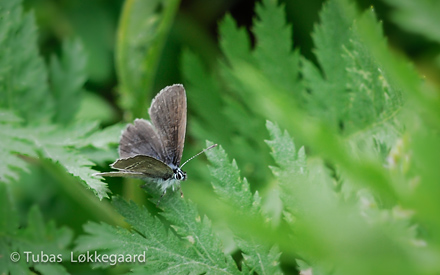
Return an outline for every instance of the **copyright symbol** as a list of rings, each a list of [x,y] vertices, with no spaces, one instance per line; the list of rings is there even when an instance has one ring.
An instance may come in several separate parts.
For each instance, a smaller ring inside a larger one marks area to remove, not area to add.
[[[10,256],[11,261],[14,262],[18,262],[20,259],[20,254],[17,252],[12,252]]]

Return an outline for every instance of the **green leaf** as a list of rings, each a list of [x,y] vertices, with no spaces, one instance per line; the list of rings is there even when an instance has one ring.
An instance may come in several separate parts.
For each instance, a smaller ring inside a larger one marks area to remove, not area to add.
[[[96,131],[85,137],[79,140],[77,146],[92,146],[96,148],[101,149],[108,150],[110,146],[119,144],[120,137],[123,131],[126,126],[125,124],[115,124],[99,131]]]
[[[234,152],[234,158],[243,163],[247,163],[247,169],[244,171],[245,175],[257,183],[261,183],[266,180],[270,159],[266,158],[254,158],[249,155],[248,151],[259,151],[263,152],[267,151],[267,147],[258,137],[265,134],[265,130],[263,121],[254,120],[253,114],[244,106],[228,95],[218,80],[202,63],[195,55],[188,52],[184,52],[183,59],[184,72],[186,80],[186,89],[191,92],[187,92],[188,104],[194,111],[189,113],[190,119],[192,123],[188,125],[188,130],[189,134],[198,137],[199,140],[211,139]],[[205,146],[201,141],[199,147]],[[209,96],[205,93],[210,90]],[[249,122],[243,124],[243,120]],[[200,161],[196,159],[195,162]]]
[[[26,228],[18,225],[18,213],[11,201],[10,190],[7,189],[6,185],[1,183],[0,186],[0,200],[2,204],[2,210],[0,216],[0,230],[1,234],[0,241],[1,245],[0,252],[0,272],[3,274],[18,272],[27,273],[35,269],[43,271],[57,270],[58,274],[68,274],[63,266],[59,264],[60,259],[66,261],[70,255],[68,249],[74,233],[66,227],[57,228],[53,221],[45,223],[42,214],[35,205],[29,212],[27,224]],[[44,264],[32,261],[31,254],[43,261],[42,253],[47,255],[48,261],[50,257],[57,261]],[[18,252],[21,259],[17,262],[11,262],[10,255],[14,252]],[[48,264],[52,267],[43,267]]]
[[[67,124],[74,118],[82,99],[83,85],[86,79],[85,70],[87,60],[81,43],[77,40],[71,40],[63,43],[62,54],[60,59],[54,56],[51,57],[50,67],[51,89],[55,99],[55,115],[54,119],[56,123]]]
[[[100,199],[107,197],[108,190],[107,184],[92,176],[97,171],[90,168],[95,164],[79,153],[78,149],[87,146],[93,146],[96,148],[106,148],[110,144],[114,144],[119,136],[115,134],[121,130],[120,124],[103,131],[102,133],[107,134],[112,133],[113,137],[107,137],[101,140],[102,134],[95,131],[96,123],[87,123],[71,125],[67,128],[58,128],[53,125],[43,125],[31,127],[22,127],[14,122],[19,119],[7,111],[1,111],[0,117],[4,118],[4,121],[9,120],[10,124],[0,122],[0,136],[3,142],[0,145],[0,150],[3,154],[3,160],[0,166],[0,180],[4,182],[9,182],[13,179],[17,179],[18,175],[18,169],[27,171],[26,167],[27,165],[23,158],[25,156],[37,158],[38,154],[52,161],[61,165],[71,174],[81,179],[90,188],[97,194]]]
[[[90,139],[88,144],[82,139],[97,129],[97,123],[77,123],[66,126],[75,116],[80,99],[81,90],[85,80],[85,60],[81,46],[77,41],[66,42],[63,46],[63,54],[60,60],[53,58],[51,63],[52,89],[56,102],[48,90],[46,68],[41,58],[38,54],[35,27],[32,15],[22,15],[21,1],[10,0],[3,3],[0,11],[3,24],[0,24],[0,55],[2,64],[0,64],[0,100],[0,134],[2,141],[0,148],[3,158],[0,167],[0,181],[7,182],[17,179],[19,170],[26,170],[25,160],[29,159],[36,160],[40,155],[64,166],[68,172],[86,182],[97,194],[99,198],[106,197],[109,191],[106,184],[91,176],[96,171],[89,168],[95,164],[78,153],[77,149],[91,144],[96,147],[111,143],[111,140],[101,141],[102,145]],[[49,123],[52,116],[61,124],[56,125]]]
[[[266,142],[272,151],[272,156],[279,167],[271,167],[274,174],[278,179],[282,191],[280,197],[286,207],[297,215],[306,215],[305,210],[297,206],[301,204],[301,199],[304,195],[304,184],[307,184],[308,175],[306,158],[303,146],[297,151],[293,142],[287,131],[282,132],[277,125],[269,121],[267,121],[266,125],[272,140],[266,140]],[[295,204],[295,208],[291,206]]]
[[[268,122],[267,126],[271,136],[271,141],[267,141],[273,151],[273,155],[279,167],[273,170],[276,176],[283,193],[281,197],[286,210],[285,214],[286,220],[291,226],[290,232],[296,232],[290,236],[286,235],[281,239],[288,243],[283,249],[291,250],[290,255],[301,253],[302,259],[313,266],[313,272],[317,271],[338,272],[345,274],[371,274],[371,272],[386,274],[391,270],[398,272],[416,271],[423,262],[412,261],[408,253],[414,249],[423,254],[427,252],[422,246],[413,246],[408,240],[416,241],[417,237],[410,225],[410,215],[396,208],[391,211],[387,209],[380,209],[372,195],[365,189],[357,190],[356,195],[349,191],[345,193],[346,197],[333,188],[335,180],[330,177],[329,170],[318,160],[306,164],[304,152],[296,152],[294,144],[289,136],[272,123]],[[374,271],[361,264],[366,261],[375,266]],[[350,178],[343,178],[344,184],[350,186]],[[382,266],[384,255],[387,255],[388,263]],[[349,249],[354,242],[358,248],[355,250]],[[289,243],[296,245],[289,247]]]
[[[228,161],[226,153],[220,145],[218,149],[214,149],[206,152],[208,159],[211,163],[210,169],[213,180],[212,184],[215,191],[220,197],[225,199],[244,209],[250,209],[252,205],[252,195],[250,192],[250,188],[249,183],[245,180],[241,180],[239,170],[237,164],[234,159],[232,162]],[[213,144],[207,143],[208,146]]]
[[[384,124],[394,117],[403,103],[400,87],[391,82],[386,71],[381,66],[363,40],[358,34],[357,25],[354,21],[355,12],[349,2],[333,0],[326,3],[320,14],[321,24],[316,27],[313,36],[316,48],[316,55],[323,70],[322,78],[319,72],[308,60],[303,60],[305,84],[310,93],[306,96],[307,108],[311,114],[327,121],[331,127],[346,134],[352,135],[373,128],[385,128]],[[390,126],[390,133],[394,130]]]
[[[312,36],[316,47],[315,52],[318,60],[323,70],[323,76],[326,80],[334,85],[337,90],[333,92],[343,93],[344,88],[343,81],[340,76],[345,74],[346,67],[345,64],[340,62],[342,57],[343,50],[343,46],[348,44],[350,37],[350,29],[355,17],[355,11],[353,5],[343,0],[332,0],[326,2],[320,12],[320,24],[315,26]]]
[[[8,110],[0,110],[0,138],[2,142],[0,144],[0,153],[2,156],[2,160],[0,164],[0,182],[9,182],[14,179],[17,179],[19,170],[28,170],[26,162],[17,155],[28,156],[36,156],[35,149],[32,145],[31,141],[27,138],[32,135],[33,131],[21,129],[20,126],[21,119],[13,114],[15,113]]]
[[[220,44],[224,53],[228,59],[228,60],[232,61],[237,58],[244,59],[250,62],[252,59],[249,53],[251,48],[249,39],[244,28],[238,29],[231,15],[226,15],[222,22],[220,24],[220,34],[221,32],[220,40]]]
[[[0,12],[1,23],[0,29],[0,107],[12,110],[27,120],[37,121],[42,120],[48,120],[54,105],[53,99],[49,92],[47,82],[47,74],[45,65],[38,52],[36,27],[34,21],[34,16],[29,13],[23,14],[20,0],[2,1]]]
[[[284,91],[292,91],[291,96],[299,96],[303,90],[298,79],[299,71],[299,51],[292,51],[293,47],[291,40],[291,26],[286,26],[284,11],[284,6],[277,6],[276,1],[270,0],[266,0],[256,6],[256,13],[259,20],[255,20],[254,27],[254,31],[256,39],[256,46],[253,55],[262,71],[266,75],[270,78],[273,83],[277,83]]]
[[[440,3],[437,1],[424,0],[415,2],[410,0],[399,1],[395,0],[383,0],[394,8],[391,12],[391,16],[394,22],[401,26],[403,28],[414,33],[423,35],[429,39],[433,40],[440,44],[440,33],[437,27],[440,23],[438,15],[440,11]]]
[[[161,203],[169,208],[166,217],[190,225],[189,230],[190,235],[179,235],[184,232],[182,227],[177,233],[181,239],[168,229],[164,225],[158,218],[153,216],[144,208],[140,208],[132,202],[128,203],[119,198],[114,198],[114,205],[132,226],[132,230],[116,228],[103,224],[88,223],[85,227],[86,235],[78,238],[76,250],[80,251],[97,250],[108,253],[129,254],[139,254],[145,252],[146,256],[145,266],[135,268],[140,272],[140,270],[149,274],[165,273],[182,274],[194,273],[221,274],[239,274],[238,270],[229,257],[226,265],[225,257],[221,251],[213,253],[219,249],[218,242],[212,241],[213,237],[206,219],[203,223],[199,216],[194,216],[196,209],[177,196],[167,196]],[[176,212],[178,205],[184,208]],[[182,213],[186,216],[176,215]]]
[[[121,96],[121,104],[123,109],[127,111],[130,118],[140,117],[144,117],[149,106],[147,99],[151,92],[164,45],[175,15],[179,6],[180,0],[165,1],[157,0],[152,1],[130,0],[125,2],[119,25],[117,42],[116,67],[120,83],[119,88]]]
[[[277,247],[272,247],[268,253],[267,250],[267,246],[257,242],[251,242],[240,240],[242,241],[238,241],[238,245],[243,251],[244,262],[245,262],[248,268],[249,268],[258,274],[283,274],[280,268],[279,263],[280,265],[279,259],[281,255],[279,252]]]
[[[107,188],[107,184],[99,180],[92,175],[98,172],[90,167],[95,165],[94,163],[85,158],[81,155],[74,149],[66,147],[51,146],[50,144],[46,144],[43,149],[44,156],[52,161],[61,165],[72,175],[80,178],[90,188],[95,192],[99,199],[102,199],[109,196],[107,194],[111,191]]]
[[[440,99],[437,95],[437,90],[431,85],[422,81],[421,77],[407,60],[398,57],[390,52],[382,36],[381,26],[378,24],[374,13],[371,11],[365,13],[357,22],[356,26],[358,31],[358,35],[362,37],[362,40],[369,48],[376,61],[380,61],[380,64],[387,76],[387,82],[397,86],[402,90],[404,95],[408,97],[408,102],[416,106],[418,114],[428,123],[433,127],[439,129],[440,121]]]
[[[241,181],[240,172],[235,161],[229,162],[225,152],[220,145],[218,149],[210,150],[206,152],[208,159],[211,163],[210,171],[213,178],[212,184],[215,192],[229,205],[231,205],[238,215],[252,216],[259,219],[261,208],[258,193],[252,196],[249,184],[245,179]],[[275,247],[270,248],[266,245],[251,237],[243,235],[245,231],[237,232],[236,240],[237,244],[242,250],[245,264],[252,270],[254,270],[259,274],[282,274],[281,270],[279,266],[279,259],[280,255]],[[208,141],[207,145],[211,145]]]

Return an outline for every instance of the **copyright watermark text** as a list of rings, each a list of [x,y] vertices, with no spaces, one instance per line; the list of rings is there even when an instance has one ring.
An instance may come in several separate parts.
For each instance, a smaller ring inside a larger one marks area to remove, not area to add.
[[[105,264],[114,265],[121,263],[146,263],[146,251],[143,251],[143,253],[137,254],[101,254],[96,251],[93,252],[87,251],[85,253],[77,254],[70,252],[70,258],[67,260],[62,254],[58,254],[44,253],[42,250],[39,254],[31,251],[25,251],[21,253],[17,252],[12,252],[10,255],[10,259],[12,262],[25,261],[28,263],[60,263],[64,261],[69,261],[72,263],[101,263]]]

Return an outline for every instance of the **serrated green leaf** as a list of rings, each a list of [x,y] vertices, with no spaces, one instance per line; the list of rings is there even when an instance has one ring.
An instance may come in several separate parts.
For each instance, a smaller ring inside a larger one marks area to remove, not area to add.
[[[207,157],[211,164],[210,169],[213,179],[212,184],[215,191],[221,198],[226,200],[243,209],[251,210],[252,202],[252,195],[250,191],[250,187],[248,182],[241,179],[239,170],[236,161],[229,162],[225,150],[219,145],[218,148],[215,148],[206,152]],[[213,144],[211,143],[207,143],[207,147]]]
[[[380,61],[380,65],[383,67],[383,71],[387,76],[388,81],[402,90],[404,95],[408,97],[408,101],[415,104],[419,113],[425,120],[431,124],[431,127],[438,127],[440,124],[440,98],[436,96],[437,92],[432,86],[422,82],[421,77],[407,60],[398,57],[390,53],[383,38],[381,25],[377,23],[377,20],[372,10],[364,14],[356,23],[358,34],[362,37],[362,41],[367,44],[376,61]]]
[[[193,53],[186,52],[183,57],[184,74],[187,80],[186,89],[192,93],[188,92],[188,106],[191,106],[194,111],[189,113],[192,122],[189,126],[188,132],[202,140],[211,139],[227,148],[233,148],[234,156],[239,162],[248,163],[247,168],[244,172],[247,177],[258,183],[264,182],[268,174],[267,169],[270,160],[267,158],[253,158],[247,153],[250,151],[259,151],[263,152],[268,149],[257,137],[265,134],[264,124],[260,121],[254,120],[253,114],[244,106],[228,96],[221,83],[218,83],[216,77],[206,69]],[[205,95],[207,91],[210,91],[209,96]],[[243,119],[250,123],[242,123]],[[200,147],[205,146],[201,144]],[[200,161],[196,159],[195,162]]]
[[[0,182],[9,182],[13,179],[17,179],[19,170],[27,170],[27,165],[25,161],[18,156],[19,154],[25,156],[36,156],[35,149],[27,138],[33,134],[32,131],[20,129],[20,124],[16,123],[21,120],[8,110],[0,110],[0,115],[3,119],[0,123],[0,153],[2,157],[2,160],[0,164]]]
[[[212,231],[210,220],[206,217],[201,217],[196,208],[193,204],[175,196],[176,197],[163,203],[166,204],[165,211],[161,214],[171,222],[173,229],[175,229],[177,234],[187,241],[192,244],[192,248],[209,266],[214,266],[219,269],[224,269],[233,274],[238,274],[239,272],[235,264],[230,256],[224,255],[222,243]],[[214,273],[216,273],[214,268]]]
[[[335,130],[351,135],[367,130],[372,127],[385,128],[384,124],[388,122],[397,112],[403,103],[400,87],[393,85],[387,74],[357,33],[357,24],[354,20],[355,14],[353,7],[344,1],[333,0],[325,4],[320,14],[321,24],[316,26],[313,38],[316,46],[316,55],[323,69],[322,78],[316,68],[309,61],[303,60],[303,70],[306,86],[310,92],[306,97],[307,107],[310,113],[328,122]],[[390,128],[390,133],[395,129]]]
[[[348,44],[350,37],[350,29],[356,13],[352,4],[342,0],[332,0],[326,2],[320,12],[320,24],[316,25],[312,36],[316,47],[315,53],[320,64],[322,66],[325,79],[335,84],[339,89],[343,88],[338,92],[342,93],[344,87],[341,75],[345,75],[345,64],[340,62],[342,57],[343,50],[343,46]]]
[[[55,101],[55,110],[54,119],[56,123],[67,124],[74,118],[82,99],[83,85],[86,80],[85,68],[87,62],[82,44],[77,40],[69,40],[64,42],[62,48],[62,56],[59,58],[52,56],[50,66],[51,89],[53,93]]]
[[[272,154],[278,166],[297,174],[302,174],[306,173],[306,162],[304,150],[304,147],[301,147],[297,153],[297,151],[293,142],[287,131],[282,132],[280,128],[275,124],[267,120],[266,125],[269,132],[270,136],[272,140],[266,140],[266,142],[272,150]]]
[[[308,184],[308,174],[304,147],[302,147],[297,151],[291,137],[289,135],[285,130],[283,133],[277,125],[267,120],[267,128],[270,134],[271,140],[266,140],[266,142],[272,151],[272,155],[277,163],[278,167],[271,167],[274,174],[278,179],[282,191],[280,197],[286,207],[296,214],[300,215],[305,214],[301,211],[305,211],[301,206],[297,207],[302,201],[295,196],[304,197],[304,186],[302,185]]]
[[[343,251],[341,244],[349,246],[354,242],[363,247],[362,251],[366,250],[370,251],[368,261],[375,262],[381,262],[379,254],[388,249],[394,250],[388,258],[393,262],[393,270],[415,269],[418,264],[414,262],[402,267],[398,262],[408,258],[406,252],[415,248],[405,241],[401,242],[402,238],[406,240],[412,239],[415,241],[416,236],[408,223],[409,216],[399,218],[387,209],[378,209],[374,199],[367,190],[358,191],[356,197],[349,200],[344,200],[339,196],[335,196],[333,189],[333,180],[324,165],[315,161],[306,167],[295,167],[295,163],[304,158],[304,152],[296,156],[293,143],[287,134],[283,135],[279,128],[268,122],[268,129],[273,140],[268,143],[274,151],[273,155],[280,168],[275,169],[277,178],[283,191],[281,198],[286,208],[293,216],[286,219],[291,225],[294,232],[291,242],[295,244],[300,251],[311,254],[303,258],[311,262],[317,271],[339,269],[343,273],[370,274],[371,270],[357,268],[362,263],[354,264],[353,261],[363,261],[367,257],[350,255],[338,252],[324,252],[336,257],[331,260],[325,259],[319,256],[322,252],[321,248]],[[387,274],[387,268],[374,270],[378,273]],[[326,237],[322,235],[331,233],[332,237]],[[345,184],[349,184],[349,179],[344,179]],[[364,241],[358,241],[361,234]],[[346,257],[351,257],[350,261],[346,262]],[[302,169],[308,173],[301,173]],[[313,248],[314,244],[321,244]],[[349,231],[344,228],[351,228]],[[334,262],[339,262],[336,266]]]
[[[95,148],[104,147],[111,143],[115,143],[115,140],[120,136],[115,134],[121,130],[120,125],[112,127],[105,131],[101,132],[93,131],[97,128],[97,123],[77,123],[64,128],[50,124],[37,126],[23,126],[14,122],[19,120],[15,118],[10,111],[1,111],[1,116],[9,119],[3,120],[12,122],[10,124],[0,122],[0,136],[2,140],[0,144],[0,151],[3,157],[0,167],[0,181],[9,182],[13,179],[17,180],[18,174],[18,170],[27,170],[27,165],[22,157],[27,156],[37,158],[39,153],[44,157],[63,166],[71,174],[78,177],[83,181],[97,194],[100,199],[107,197],[108,189],[107,184],[91,176],[98,171],[91,169],[95,164],[79,153],[78,149],[87,146],[94,146]],[[102,139],[105,134],[113,134],[110,137],[106,136]],[[113,156],[108,154],[107,160]]]
[[[239,214],[253,216],[258,219],[260,215],[260,200],[258,194],[252,197],[249,184],[245,179],[241,180],[240,176],[240,172],[235,161],[229,162],[228,158],[224,150],[220,147],[206,152],[208,159],[211,163],[210,171],[213,178],[213,188],[219,196],[229,204],[233,205],[234,208]],[[249,269],[256,271],[259,274],[282,274],[281,270],[279,266],[279,258],[280,254],[270,252],[276,250],[276,248],[269,249],[267,245],[259,243],[257,240],[250,236],[242,236],[240,233],[236,238],[237,245],[242,249],[244,260]],[[208,141],[207,145],[211,145]]]
[[[284,6],[277,6],[276,1],[270,0],[265,0],[263,3],[256,6],[256,12],[259,20],[255,20],[254,27],[254,31],[256,38],[256,46],[253,55],[257,61],[260,68],[272,81],[280,86],[287,91],[293,91],[292,97],[296,94],[299,97],[302,91],[298,77],[299,71],[299,51],[292,51],[293,47],[291,40],[291,27],[285,24]]]
[[[32,136],[36,142],[36,144],[48,144],[52,146],[81,146],[80,143],[84,143],[83,139],[91,134],[97,130],[98,126],[98,122],[80,122],[72,124],[67,126],[63,126],[52,124],[41,125],[37,127],[30,127],[36,134]]]
[[[283,273],[279,265],[279,259],[281,254],[276,247],[272,247],[268,253],[267,246],[260,243],[240,240],[237,245],[243,250],[243,254],[244,262],[248,268],[252,270],[258,274],[283,274]]]
[[[103,149],[108,149],[109,146],[118,144],[123,130],[127,126],[124,124],[115,124],[105,128],[99,131],[95,131],[88,136],[78,141],[77,146],[92,146],[96,148]]]
[[[2,233],[0,239],[1,246],[0,251],[0,272],[5,274],[17,272],[20,273],[27,273],[34,269],[43,270],[57,270],[61,274],[67,274],[64,268],[57,262],[46,263],[52,267],[48,268],[42,267],[40,263],[32,261],[31,254],[38,258],[43,253],[47,255],[60,255],[61,259],[68,260],[68,247],[70,244],[74,233],[66,227],[57,228],[54,222],[45,223],[42,214],[35,205],[29,212],[27,226],[25,227],[18,225],[18,213],[11,201],[10,194],[5,185],[0,182],[0,200],[2,204],[2,210],[0,216],[0,230]],[[17,262],[11,261],[10,256],[13,252],[19,253],[21,260]],[[28,256],[30,260],[26,260]]]
[[[23,14],[20,0],[2,1],[2,7],[0,11],[1,24],[0,25],[0,88],[0,107],[12,110],[27,120],[35,121],[48,119],[53,107],[53,99],[48,90],[46,69],[43,60],[38,53],[36,27],[34,21],[34,16],[29,13]]]
[[[231,61],[237,58],[243,59],[248,61],[252,60],[249,52],[250,48],[250,41],[248,37],[244,28],[238,29],[231,15],[226,15],[220,25],[220,31],[221,35],[220,44],[225,55]]]
[[[74,176],[79,177],[83,181],[95,192],[99,199],[107,198],[110,191],[107,186],[107,184],[93,177],[93,174],[99,172],[90,168],[94,163],[85,158],[81,155],[77,153],[74,149],[65,148],[46,145],[42,150],[45,156],[49,159],[63,166],[68,172]]]
[[[104,224],[100,224],[91,223],[85,226],[86,236],[81,236],[78,240],[76,249],[80,251],[95,250],[104,251],[110,253],[133,254],[146,252],[146,262],[142,269],[145,272],[151,273],[196,274],[204,273],[209,274],[239,274],[238,269],[232,265],[226,265],[224,255],[221,253],[217,255],[220,259],[209,258],[214,254],[208,254],[213,250],[212,246],[205,247],[207,250],[200,249],[200,244],[195,240],[199,237],[194,235],[192,239],[185,237],[180,239],[164,226],[157,217],[152,216],[145,208],[140,208],[133,203],[128,203],[119,198],[114,198],[114,203],[120,213],[126,217],[128,222],[134,227],[132,232],[125,229],[115,228]],[[174,196],[171,201],[186,204],[180,198]],[[164,198],[163,203],[167,205],[170,198]],[[189,223],[196,223],[193,216]],[[183,212],[187,215],[193,215],[187,212]],[[205,223],[205,227],[200,227],[200,229],[207,228]],[[177,213],[167,215],[170,217]],[[137,268],[139,273],[141,268]]]

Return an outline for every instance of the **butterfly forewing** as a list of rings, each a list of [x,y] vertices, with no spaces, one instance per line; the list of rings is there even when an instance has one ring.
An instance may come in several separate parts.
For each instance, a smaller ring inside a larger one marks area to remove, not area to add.
[[[171,178],[173,174],[173,170],[167,165],[159,160],[149,156],[143,155],[137,155],[129,158],[119,159],[110,166],[116,169],[121,170],[121,172],[141,173],[144,174],[144,177],[157,178],[167,179]]]
[[[161,140],[153,127],[149,121],[142,119],[136,119],[133,124],[128,125],[128,126],[124,131],[121,138],[119,145],[119,152],[120,158],[127,158],[132,156],[141,155],[145,155],[153,157],[160,160],[164,161],[164,151]]]
[[[179,84],[176,84],[165,88],[153,99],[149,112],[150,118],[162,143],[164,151],[164,158],[161,160],[173,168],[179,167],[183,151],[186,127],[187,115],[187,106],[185,90],[183,86]]]
[[[138,172],[119,171],[117,172],[111,172],[97,173],[93,174],[96,176],[111,177],[123,177],[138,178],[142,179],[146,177],[145,174]]]

